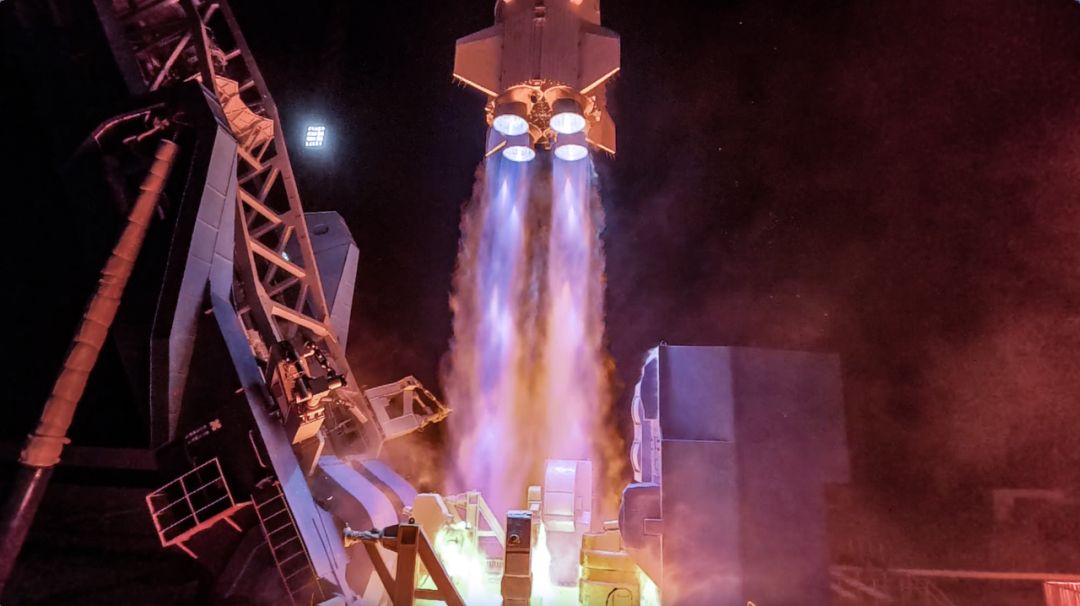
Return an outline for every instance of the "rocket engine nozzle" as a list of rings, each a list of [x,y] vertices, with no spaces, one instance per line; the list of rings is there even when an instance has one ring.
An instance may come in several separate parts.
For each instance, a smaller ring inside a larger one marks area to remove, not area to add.
[[[520,161],[533,159],[512,137],[527,135],[532,147],[557,148],[557,139],[564,135],[584,134],[586,155],[590,146],[615,154],[615,126],[606,108],[606,86],[619,70],[620,41],[617,34],[600,27],[599,0],[521,0],[513,2],[498,2],[495,26],[457,40],[454,75],[457,80],[488,95],[487,123],[506,140],[497,140],[488,155],[503,145],[503,156]],[[565,150],[564,156],[579,156],[581,151],[576,147]]]

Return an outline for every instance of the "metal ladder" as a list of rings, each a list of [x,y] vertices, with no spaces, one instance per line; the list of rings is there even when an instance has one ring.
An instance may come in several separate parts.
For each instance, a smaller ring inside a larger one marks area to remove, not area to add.
[[[282,491],[280,482],[274,480],[271,484],[252,497],[263,534],[287,593],[293,604],[310,604],[315,602],[316,595],[322,600],[322,590],[292,513]]]

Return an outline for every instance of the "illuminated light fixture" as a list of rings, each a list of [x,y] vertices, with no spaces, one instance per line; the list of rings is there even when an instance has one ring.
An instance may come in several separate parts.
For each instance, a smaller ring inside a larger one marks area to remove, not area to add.
[[[501,152],[506,159],[516,162],[528,162],[534,159],[536,155],[529,135],[525,134],[518,135],[506,138],[506,145]]]
[[[550,120],[550,124],[551,128],[561,135],[567,135],[577,133],[583,131],[586,125],[586,121],[582,113],[580,105],[572,99],[566,98],[556,99],[552,106],[552,110],[553,114]]]
[[[322,125],[309,125],[307,128],[304,143],[304,148],[312,148],[323,147],[325,141],[326,127]]]
[[[554,145],[554,155],[561,160],[571,162],[581,160],[588,156],[589,152],[585,135],[581,132],[570,134],[559,134]]]
[[[521,102],[510,101],[498,104],[495,109],[495,115],[493,119],[492,125],[499,133],[509,137],[521,135],[529,131],[529,127],[525,104]]]

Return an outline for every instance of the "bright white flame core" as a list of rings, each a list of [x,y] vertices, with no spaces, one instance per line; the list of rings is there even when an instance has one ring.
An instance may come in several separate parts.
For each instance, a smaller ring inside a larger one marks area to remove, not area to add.
[[[552,116],[549,123],[552,129],[561,134],[572,134],[580,132],[586,127],[586,120],[581,114],[574,112],[562,112]]]
[[[527,121],[520,116],[512,114],[504,114],[495,117],[493,121],[493,127],[500,133],[507,136],[516,136],[528,132],[529,127]]]
[[[433,547],[438,557],[468,606],[501,606],[502,601],[500,576],[488,574],[487,555],[468,542],[465,529],[447,526],[438,531]],[[578,586],[562,587],[555,584],[550,576],[551,555],[547,546],[545,527],[541,524],[538,530],[536,543],[533,547],[531,556],[532,598],[541,598],[536,603],[546,606],[556,606],[578,603]],[[425,575],[417,586],[422,588],[436,589],[430,577]],[[417,600],[417,605],[442,604],[434,601]]]
[[[554,154],[560,159],[566,161],[577,161],[585,158],[588,154],[588,150],[586,146],[575,144],[564,144],[555,147]]]
[[[536,543],[533,547],[531,563],[532,585],[531,598],[540,598],[540,604],[545,606],[550,605],[577,604],[579,596],[579,587],[576,585],[568,587],[559,586],[552,580],[550,571],[551,567],[552,557],[547,544],[547,535],[545,526],[541,523],[538,531]],[[579,565],[577,577],[580,578],[581,574]]]
[[[502,153],[504,157],[515,162],[527,162],[533,160],[536,154],[534,149],[530,146],[524,145],[513,145],[505,147]]]
[[[466,530],[462,528],[444,527],[437,534],[433,547],[440,561],[464,600],[468,605],[489,606],[500,606],[502,601],[499,578],[486,573],[486,556],[466,539]],[[419,586],[423,588],[436,589],[429,576],[421,579]],[[441,604],[443,603],[417,599],[417,604]]]
[[[543,596],[545,590],[553,586],[550,573],[551,559],[550,551],[547,546],[546,535],[546,530],[543,524],[541,523],[537,533],[536,543],[533,547],[531,555],[531,564],[530,571],[532,575],[533,583],[532,596]]]
[[[638,576],[640,591],[640,606],[661,606],[660,594],[659,589],[655,583],[644,572],[639,569]]]

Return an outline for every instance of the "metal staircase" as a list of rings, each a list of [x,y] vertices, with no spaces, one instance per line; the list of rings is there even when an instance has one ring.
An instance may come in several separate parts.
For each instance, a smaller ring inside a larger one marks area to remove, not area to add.
[[[286,592],[293,604],[311,604],[322,600],[324,596],[316,574],[278,481],[269,482],[253,498],[256,513],[265,539],[285,588]]]

